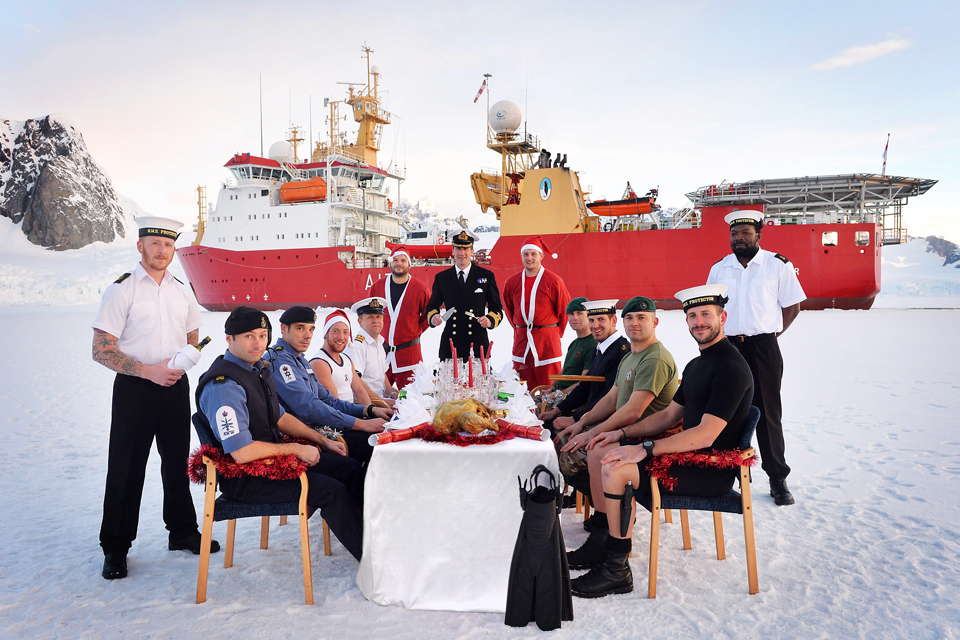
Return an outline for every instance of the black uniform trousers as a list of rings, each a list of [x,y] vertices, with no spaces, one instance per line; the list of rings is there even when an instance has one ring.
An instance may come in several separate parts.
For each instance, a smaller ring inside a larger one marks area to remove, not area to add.
[[[785,445],[782,426],[781,386],[783,370],[783,361],[776,334],[765,334],[761,336],[748,336],[742,341],[737,335],[730,338],[750,367],[754,381],[754,393],[752,404],[760,409],[761,415],[756,431],[761,460],[761,467],[771,479],[784,479],[791,471],[785,460]]]
[[[373,446],[369,444],[369,438],[371,433],[358,430],[349,429],[340,432],[347,446],[349,457],[364,465],[368,464],[372,456]]]
[[[190,441],[190,384],[185,376],[169,387],[163,387],[145,379],[118,374],[114,382],[107,472],[100,540],[104,553],[127,552],[137,535],[140,506],[147,463],[151,447],[155,437],[161,460],[161,475],[163,490],[163,519],[173,540],[197,531],[197,519],[186,470]]]
[[[321,452],[318,464],[307,468],[308,490],[307,504],[311,507],[320,510],[321,516],[344,546],[356,559],[361,559],[363,531],[362,516],[364,477],[364,470],[356,460],[333,453]],[[299,479],[285,480],[274,480],[248,477],[235,479],[220,479],[220,491],[230,499],[259,504],[294,502],[299,500],[301,485]]]

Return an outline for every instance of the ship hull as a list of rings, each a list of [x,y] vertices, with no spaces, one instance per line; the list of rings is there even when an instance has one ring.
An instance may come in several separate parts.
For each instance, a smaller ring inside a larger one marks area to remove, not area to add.
[[[639,294],[651,297],[662,310],[680,308],[673,294],[682,289],[705,283],[711,266],[730,252],[728,227],[722,220],[731,207],[704,208],[700,228],[544,235],[545,243],[557,253],[559,259],[545,258],[542,265],[562,276],[571,295],[596,299],[617,298],[623,301]],[[349,268],[338,256],[344,247],[250,251],[239,252],[198,245],[177,250],[199,303],[208,310],[225,311],[242,304],[265,310],[283,309],[293,305],[344,307],[368,296],[374,282],[389,275],[389,268]],[[803,309],[869,309],[880,290],[880,249],[875,240],[880,227],[874,224],[816,224],[764,226],[760,246],[791,259],[807,297]],[[520,250],[525,238],[518,236],[501,236],[489,254],[489,265],[501,287],[508,277],[521,269]],[[435,275],[446,266],[413,267],[410,272],[431,287]],[[856,231],[867,231],[871,240],[865,247],[854,244]],[[837,232],[836,246],[823,246],[824,232]]]

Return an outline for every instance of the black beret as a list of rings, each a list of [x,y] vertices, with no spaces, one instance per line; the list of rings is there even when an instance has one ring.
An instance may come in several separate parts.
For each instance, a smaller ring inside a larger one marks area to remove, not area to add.
[[[264,312],[251,307],[241,306],[235,308],[228,317],[225,323],[225,333],[228,335],[237,335],[257,329],[265,328],[269,331],[272,329],[269,319]]]
[[[288,309],[281,315],[279,320],[281,324],[289,326],[295,323],[316,323],[316,312],[311,308],[304,306],[293,306]]]

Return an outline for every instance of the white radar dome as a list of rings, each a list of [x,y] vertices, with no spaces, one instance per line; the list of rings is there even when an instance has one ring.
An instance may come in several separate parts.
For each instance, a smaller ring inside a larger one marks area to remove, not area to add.
[[[373,65],[370,70],[371,74],[374,75],[378,75],[380,74],[380,70],[378,66],[377,65]]]
[[[513,133],[520,127],[522,120],[520,108],[514,103],[510,101],[504,100],[496,103],[492,106],[489,113],[488,122],[493,131],[498,134],[509,133]]]
[[[293,154],[291,145],[285,141],[279,141],[272,144],[269,149],[268,156],[270,159],[280,161],[280,160],[287,161],[292,160]]]

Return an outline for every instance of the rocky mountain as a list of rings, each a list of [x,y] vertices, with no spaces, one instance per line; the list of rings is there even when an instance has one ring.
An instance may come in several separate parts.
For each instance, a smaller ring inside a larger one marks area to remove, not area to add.
[[[91,157],[80,132],[61,117],[50,115],[21,122],[0,118],[0,214],[22,225],[22,231],[32,243],[60,251],[79,248],[97,241],[110,242],[125,235],[125,220],[123,208],[109,178]]]
[[[938,255],[944,259],[943,267],[953,264],[956,268],[960,268],[960,247],[956,244],[938,236],[928,236],[925,239],[929,245],[927,251]]]

